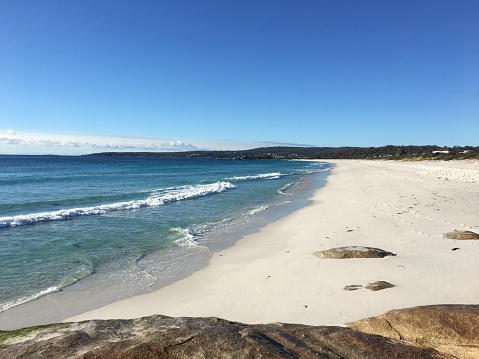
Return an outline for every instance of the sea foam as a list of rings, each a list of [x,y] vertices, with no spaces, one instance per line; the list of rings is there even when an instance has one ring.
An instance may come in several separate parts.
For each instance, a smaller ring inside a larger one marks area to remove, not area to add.
[[[261,206],[257,208],[253,209],[249,211],[248,210],[248,215],[254,215],[265,210],[269,208],[269,206],[268,206],[264,205],[266,206]]]
[[[273,172],[275,173],[258,174],[254,175],[242,176],[237,176],[229,178],[225,179],[227,180],[232,181],[242,181],[260,179],[276,179],[280,178],[285,175],[284,174],[277,172]]]
[[[197,198],[213,194],[221,193],[236,187],[229,182],[221,181],[209,184],[187,185],[151,191],[149,196],[143,200],[136,200],[113,203],[89,207],[66,209],[6,217],[0,217],[0,228],[14,227],[44,222],[65,220],[80,216],[99,215],[115,211],[139,209],[145,207],[157,206],[165,204],[184,200]]]
[[[194,234],[191,230],[187,228],[176,227],[170,229],[170,232],[175,232],[179,234],[180,238],[176,239],[175,242],[178,246],[182,247],[186,247],[197,248],[208,251],[210,250],[207,247],[203,246],[198,243],[199,236]]]
[[[0,312],[2,312],[14,307],[39,298],[48,294],[60,291],[61,289],[62,288],[56,286],[52,286],[45,290],[40,291],[31,295],[3,303],[0,304]]]

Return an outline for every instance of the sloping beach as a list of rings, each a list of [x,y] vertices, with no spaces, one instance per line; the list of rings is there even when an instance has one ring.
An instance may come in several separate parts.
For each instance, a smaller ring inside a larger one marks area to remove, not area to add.
[[[389,310],[414,306],[445,303],[479,304],[479,241],[445,239],[442,234],[456,230],[479,232],[479,163],[474,161],[440,162],[425,162],[361,161],[334,161],[335,166],[325,186],[314,193],[311,204],[262,228],[259,232],[240,239],[234,246],[215,254],[207,267],[186,278],[152,293],[129,298],[65,320],[70,321],[113,318],[132,318],[152,315],[216,317],[248,323],[288,322],[315,325],[340,325],[364,318],[381,314]],[[376,247],[395,254],[381,258],[327,259],[312,255],[317,251],[346,246]],[[387,281],[395,286],[377,292],[364,288],[370,282]],[[350,291],[343,289],[354,284],[360,289]]]

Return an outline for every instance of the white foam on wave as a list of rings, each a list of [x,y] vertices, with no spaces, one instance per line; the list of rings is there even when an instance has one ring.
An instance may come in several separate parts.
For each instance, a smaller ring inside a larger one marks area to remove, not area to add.
[[[278,188],[278,193],[282,195],[291,195],[286,193],[286,190],[291,187],[298,184],[300,182],[298,181],[294,181],[285,185],[279,189]]]
[[[194,235],[191,230],[187,228],[176,227],[170,229],[171,232],[175,232],[179,234],[180,238],[176,239],[175,242],[178,246],[183,247],[191,247],[198,248],[206,250],[208,250],[208,248],[201,246],[198,242],[199,236]]]
[[[298,174],[302,174],[304,175],[318,173],[325,172],[330,170],[330,168],[322,168],[320,169],[316,169],[308,170],[306,169],[300,170],[296,173]]]
[[[264,205],[266,206],[261,206],[257,208],[253,209],[249,211],[248,212],[249,215],[254,215],[267,209],[268,208],[270,207],[268,206]]]
[[[317,169],[316,168],[312,169],[302,169],[294,171],[290,173],[285,173],[277,172],[261,174],[252,175],[244,176],[237,176],[224,179],[228,181],[242,181],[262,179],[277,179],[281,178],[285,176],[294,175],[304,175],[323,172],[329,170],[329,168],[325,168],[324,169],[322,165],[321,168]]]
[[[2,312],[19,305],[32,301],[49,294],[61,291],[64,288],[69,286],[94,273],[93,264],[88,260],[82,259],[80,264],[78,268],[70,275],[64,278],[64,280],[58,285],[47,288],[36,293],[19,298],[0,304],[0,312]]]
[[[0,304],[0,312],[2,312],[14,307],[34,300],[51,293],[57,292],[61,290],[61,288],[57,286],[53,286],[34,294],[28,296],[13,300],[3,303]]]
[[[197,198],[213,194],[225,192],[230,189],[235,189],[234,185],[228,182],[221,181],[211,184],[189,185],[163,189],[158,190],[151,192],[150,196],[143,200],[135,200],[101,205],[97,206],[67,209],[54,211],[4,217],[0,217],[0,228],[14,227],[42,222],[66,220],[75,217],[93,215],[100,215],[114,211],[138,209],[143,207],[158,206],[168,203]]]
[[[238,181],[252,180],[259,179],[276,179],[280,178],[285,175],[279,172],[275,172],[273,173],[259,174],[255,175],[243,176],[237,176],[229,178],[225,179],[227,180]]]

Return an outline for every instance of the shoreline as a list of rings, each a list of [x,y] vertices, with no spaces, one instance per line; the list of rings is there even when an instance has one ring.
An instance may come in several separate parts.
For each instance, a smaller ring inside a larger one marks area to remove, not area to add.
[[[309,204],[309,198],[316,189],[324,185],[325,178],[330,171],[329,167],[316,173],[310,174],[299,182],[290,183],[283,194],[283,202],[273,203],[267,207],[268,211],[263,211],[247,218],[238,218],[236,222],[232,222],[222,228],[202,234],[198,247],[183,250],[175,259],[182,266],[169,268],[164,256],[164,252],[151,252],[141,259],[151,262],[157,261],[168,271],[166,277],[157,276],[154,283],[146,288],[139,288],[128,287],[125,291],[111,285],[106,281],[108,273],[101,273],[102,277],[89,276],[71,286],[57,290],[6,310],[0,313],[0,330],[10,330],[25,327],[59,322],[67,318],[99,308],[115,302],[136,296],[151,293],[185,278],[207,266],[212,255],[217,252],[230,247],[239,239],[248,235],[255,233],[267,224],[275,221]],[[186,263],[182,262],[180,258],[187,259]]]
[[[128,298],[64,320],[77,321],[93,319],[126,319],[158,314],[170,316],[219,317],[230,320],[248,323],[287,322],[315,325],[344,325],[349,322],[384,313],[389,310],[421,305],[448,303],[473,304],[479,303],[479,299],[476,258],[479,254],[479,242],[443,239],[443,234],[455,230],[479,231],[478,215],[479,201],[479,162],[399,162],[340,160],[329,162],[335,165],[326,180],[326,185],[313,193],[310,204],[238,240],[233,246],[214,254],[208,266],[186,278],[153,292]],[[353,259],[343,260],[321,259],[311,254],[324,249],[352,245],[382,248],[398,255],[379,259]],[[395,287],[376,292],[365,289],[346,291],[344,287],[350,285],[362,285],[381,280],[391,282]]]

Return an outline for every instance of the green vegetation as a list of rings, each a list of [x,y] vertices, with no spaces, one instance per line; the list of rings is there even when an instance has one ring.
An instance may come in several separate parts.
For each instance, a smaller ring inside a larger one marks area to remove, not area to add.
[[[413,160],[441,160],[464,159],[479,159],[479,147],[466,146],[444,147],[431,145],[423,146],[399,146],[389,145],[381,147],[274,147],[255,148],[257,149],[237,151],[199,151],[177,152],[108,152],[92,154],[88,156],[107,156],[140,157],[183,158],[208,158],[242,160],[291,159],[376,159]]]
[[[61,325],[62,324],[49,324],[47,325],[43,325],[23,328],[15,330],[9,331],[0,331],[0,346],[4,345],[8,340],[14,338],[19,337],[23,337],[35,332],[40,331],[40,330]]]
[[[448,151],[448,153],[434,153],[412,154],[406,154],[398,156],[393,156],[389,158],[392,160],[413,161],[430,160],[440,160],[444,161],[455,160],[465,160],[470,159],[474,160],[479,160],[479,148],[475,148],[470,150],[466,150],[456,151],[453,149]]]

